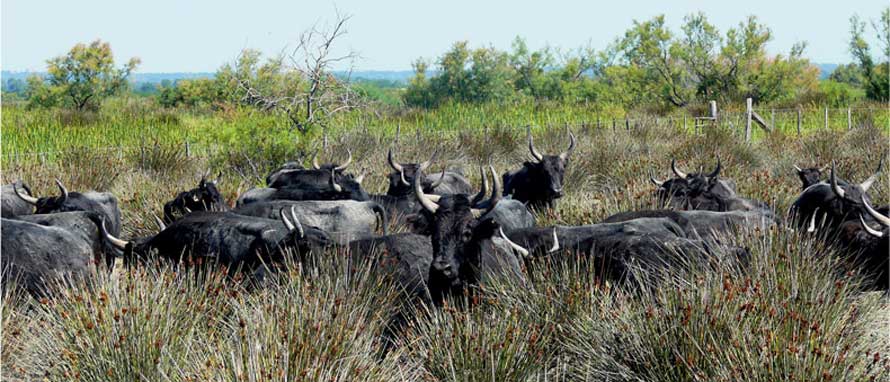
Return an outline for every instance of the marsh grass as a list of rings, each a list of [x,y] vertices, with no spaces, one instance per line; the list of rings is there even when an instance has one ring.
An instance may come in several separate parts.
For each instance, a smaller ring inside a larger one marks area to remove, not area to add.
[[[797,233],[777,230],[741,233],[724,241],[751,249],[751,266],[675,272],[669,286],[640,293],[599,282],[583,262],[540,264],[527,270],[525,284],[492,279],[467,301],[456,300],[443,309],[401,303],[397,290],[379,275],[345,266],[335,251],[307,268],[292,266],[260,287],[248,287],[221,276],[203,277],[161,266],[142,268],[113,277],[100,273],[90,289],[66,287],[60,297],[42,302],[4,288],[2,314],[3,378],[65,380],[324,380],[442,380],[465,381],[536,380],[870,380],[888,376],[890,304],[885,296],[859,292],[857,276],[838,272],[838,255]],[[180,191],[193,188],[206,170],[223,172],[220,189],[229,202],[248,188],[262,185],[266,173],[286,160],[310,161],[321,134],[299,139],[277,125],[275,119],[237,110],[214,114],[178,113],[171,117],[140,115],[157,127],[145,144],[147,158],[130,148],[118,153],[72,148],[71,142],[130,146],[140,134],[118,131],[101,136],[100,130],[130,128],[140,106],[131,104],[130,115],[98,111],[98,122],[66,127],[53,116],[3,107],[4,155],[11,141],[16,150],[66,148],[43,159],[31,156],[3,156],[2,183],[23,179],[40,195],[57,194],[53,179],[60,176],[70,191],[108,190],[120,199],[125,239],[154,233],[153,215]],[[567,193],[554,210],[537,211],[538,225],[595,223],[616,212],[655,206],[648,170],[661,180],[670,176],[670,159],[675,157],[687,170],[711,169],[719,153],[726,177],[735,180],[739,195],[767,201],[781,216],[801,190],[791,166],[825,165],[836,159],[841,177],[858,182],[871,175],[887,148],[887,129],[867,125],[852,131],[807,133],[802,138],[778,132],[745,144],[734,131],[708,131],[698,136],[649,121],[630,128],[572,128],[579,140],[566,174]],[[549,153],[560,153],[568,143],[563,123],[587,119],[591,114],[568,115],[568,109],[539,114],[516,110],[451,108],[427,114],[406,113],[362,126],[359,122],[329,131],[329,149],[321,158],[341,158],[349,146],[356,158],[351,171],[368,173],[364,186],[371,193],[386,192],[386,150],[393,145],[401,162],[426,161],[438,147],[442,155],[433,167],[460,170],[479,186],[478,166],[489,159],[500,173],[517,168],[527,153],[524,125],[533,124],[536,146]],[[381,337],[391,315],[410,317],[409,325],[397,333],[396,346],[386,347]],[[884,171],[870,192],[875,204],[887,204],[890,172]],[[189,158],[177,151],[186,135],[196,143]],[[393,143],[397,124],[403,123],[398,143]],[[391,233],[406,230],[405,226],[392,225]],[[218,149],[209,150],[200,142],[212,142]]]

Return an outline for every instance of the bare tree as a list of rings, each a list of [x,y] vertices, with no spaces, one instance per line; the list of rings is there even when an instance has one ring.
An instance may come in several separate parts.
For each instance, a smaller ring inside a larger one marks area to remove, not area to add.
[[[301,34],[295,48],[287,55],[282,71],[297,73],[306,84],[282,94],[267,94],[252,85],[249,78],[239,78],[238,83],[244,94],[241,101],[264,110],[279,110],[285,113],[291,122],[291,126],[305,132],[313,125],[325,126],[334,114],[363,106],[362,101],[350,86],[350,78],[354,63],[359,57],[358,53],[351,50],[341,55],[335,55],[332,48],[335,42],[347,33],[345,26],[351,16],[337,15],[336,22],[321,28],[316,25]],[[345,62],[348,66],[345,78],[337,78],[330,72],[331,66]]]

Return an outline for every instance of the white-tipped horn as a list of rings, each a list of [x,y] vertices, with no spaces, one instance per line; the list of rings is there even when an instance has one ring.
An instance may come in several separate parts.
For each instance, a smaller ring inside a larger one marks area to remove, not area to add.
[[[650,168],[649,173],[649,178],[651,182],[657,186],[661,187],[664,183],[663,181],[660,181],[655,178]]]
[[[866,199],[865,195],[861,195],[861,199],[867,212],[880,224],[884,227],[890,227],[890,217],[885,216],[880,213],[874,209]]]
[[[554,227],[552,237],[553,235],[553,245],[548,251],[549,254],[556,252],[560,249],[559,241],[558,240],[557,231],[556,227]]]
[[[365,177],[365,175],[366,174],[362,173],[359,175],[354,179],[356,183],[361,184],[363,181]]]
[[[431,188],[435,188],[441,185],[445,178],[446,169],[444,166],[443,168],[439,178],[431,184]]]
[[[283,223],[288,231],[293,231],[295,228],[294,224],[288,219],[286,212],[285,213],[286,208],[281,208],[279,211],[279,215]]]
[[[818,209],[817,207],[813,212],[810,221],[808,225],[807,232],[811,233],[816,232],[816,221]]]
[[[439,207],[438,204],[429,198],[423,191],[421,185],[422,171],[417,171],[414,181],[414,187],[415,195],[418,200],[425,210],[431,213],[436,213]]]
[[[347,148],[347,150],[348,158],[346,162],[340,165],[335,167],[336,172],[337,171],[342,171],[346,169],[351,163],[353,159],[352,155],[351,150]]]
[[[313,156],[312,163],[313,169],[318,170],[320,169],[320,166],[318,162],[318,150],[316,150]]]
[[[529,151],[534,159],[539,162],[543,160],[543,155],[536,150],[534,146],[531,130],[530,126],[527,127],[528,143]]]
[[[830,178],[830,182],[831,188],[838,197],[844,198],[846,194],[842,187],[838,185],[836,174],[835,162],[833,160],[831,167]]]
[[[60,197],[61,197],[63,201],[68,199],[68,192],[67,190],[59,179],[55,179],[55,182],[58,187],[60,191]]]
[[[165,223],[156,215],[153,214],[153,217],[158,227],[159,231],[163,231],[167,228]]]
[[[512,249],[520,254],[524,258],[529,256],[529,251],[521,246],[512,241],[507,237],[503,231],[502,227],[498,227],[499,234],[503,240],[509,244]]]
[[[799,167],[797,165],[793,165],[793,169],[794,168],[796,172],[800,173],[804,171]]]
[[[687,175],[686,173],[678,169],[675,158],[674,160],[673,158],[671,161],[671,168],[675,175],[680,178],[682,179],[686,179]]]
[[[290,212],[293,224],[297,230],[299,234],[300,239],[301,238],[305,237],[305,232],[303,227],[299,219],[296,214],[295,207],[295,205],[291,205]]]
[[[28,203],[32,205],[37,205],[38,200],[39,199],[32,196],[24,194],[20,191],[17,183],[13,183],[13,186],[14,192],[19,198]]]
[[[883,237],[883,232],[874,229],[869,226],[864,219],[864,218],[860,213],[859,217],[861,225],[862,225],[866,232],[873,236],[878,237],[878,238]]]
[[[125,250],[129,242],[115,237],[107,232],[105,225],[104,218],[101,222],[100,227],[101,233],[106,239],[110,243],[117,248],[121,250]]]
[[[576,144],[576,140],[574,135],[570,130],[569,133],[569,137],[570,141],[569,148],[558,156],[564,161],[568,159],[573,152],[575,148]]]
[[[406,181],[405,175],[403,166],[394,160],[392,151],[392,147],[388,150],[387,159],[388,163],[394,170],[399,172],[400,176],[400,180],[402,184],[406,186],[412,185]]]
[[[330,183],[333,188],[336,192],[341,192],[343,191],[342,186],[340,186],[336,181],[335,176],[335,172],[336,171],[332,170],[330,176]]]

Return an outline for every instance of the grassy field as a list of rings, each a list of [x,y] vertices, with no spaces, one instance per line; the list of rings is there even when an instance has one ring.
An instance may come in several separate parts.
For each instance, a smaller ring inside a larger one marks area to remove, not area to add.
[[[668,381],[885,380],[890,372],[890,302],[885,295],[859,291],[857,274],[839,272],[839,258],[819,241],[783,229],[741,232],[726,241],[749,248],[753,256],[749,268],[680,272],[664,287],[642,294],[595,282],[584,264],[541,264],[522,286],[496,280],[482,285],[480,297],[461,305],[458,300],[441,309],[403,304],[390,280],[366,267],[352,274],[335,252],[308,272],[285,272],[262,290],[251,290],[218,276],[202,276],[149,267],[116,277],[99,275],[90,290],[75,286],[65,287],[58,299],[37,301],[5,289],[2,310],[2,375],[11,379],[158,381],[206,380],[539,381],[570,380]],[[526,156],[524,125],[536,125],[536,146],[548,152],[562,151],[567,143],[564,126],[569,123],[580,140],[567,171],[566,196],[554,210],[538,213],[539,225],[593,223],[617,212],[653,206],[653,189],[646,172],[651,169],[659,179],[668,177],[671,157],[687,169],[712,168],[719,154],[727,178],[735,179],[739,195],[766,201],[782,216],[801,189],[791,166],[825,165],[835,160],[841,177],[859,182],[871,174],[888,148],[888,113],[859,116],[855,129],[846,130],[846,113],[836,112],[825,131],[818,109],[805,115],[802,138],[786,125],[774,134],[758,132],[753,143],[744,143],[736,121],[695,134],[682,129],[682,116],[656,118],[638,113],[625,130],[623,111],[576,107],[450,107],[438,111],[347,115],[333,123],[323,160],[338,161],[350,147],[356,159],[353,171],[369,173],[365,184],[369,192],[384,192],[389,170],[384,158],[399,127],[398,160],[424,161],[437,147],[442,154],[434,169],[444,165],[462,171],[478,185],[477,166],[490,157],[500,173],[517,167]],[[111,190],[121,201],[125,238],[153,233],[152,215],[179,191],[193,187],[207,169],[223,172],[220,189],[230,202],[242,191],[259,184],[271,168],[290,158],[307,162],[320,141],[318,131],[304,138],[281,124],[280,119],[243,110],[208,112],[163,111],[132,101],[119,101],[94,115],[3,107],[3,183],[22,178],[39,194],[56,193],[52,179],[59,177],[70,190]],[[414,318],[389,349],[381,339],[388,319],[398,312]],[[877,205],[890,203],[890,172],[885,171],[870,193]],[[613,132],[611,118],[621,122]]]

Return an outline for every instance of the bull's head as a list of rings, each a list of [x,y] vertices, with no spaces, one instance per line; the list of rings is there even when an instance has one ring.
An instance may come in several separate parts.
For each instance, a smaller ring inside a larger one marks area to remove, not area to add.
[[[862,182],[857,184],[853,183],[847,183],[839,181],[836,170],[835,162],[832,162],[829,178],[830,190],[834,197],[822,206],[820,206],[833,220],[840,221],[862,214],[865,210],[863,201],[868,201],[869,199],[867,192],[877,179],[883,167],[883,157],[879,162],[876,172]]]
[[[802,189],[805,189],[815,184],[819,183],[822,179],[822,175],[827,168],[827,166],[806,168],[801,168],[796,165],[793,166],[795,171],[802,183]]]
[[[40,197],[38,198],[21,192],[17,183],[13,184],[14,191],[17,196],[24,201],[34,206],[35,206],[35,214],[44,214],[48,213],[73,211],[77,210],[76,207],[71,206],[67,203],[69,199],[69,193],[60,180],[56,179],[55,182],[60,191],[59,196]]]
[[[872,236],[879,238],[886,238],[890,237],[890,217],[882,215],[880,212],[876,211],[863,196],[861,200],[865,209],[870,216],[880,225],[881,229],[875,229],[870,226],[863,217],[862,215],[859,215],[860,223],[865,231]]]
[[[387,194],[394,196],[402,196],[409,195],[412,191],[412,185],[419,176],[418,174],[427,170],[435,160],[437,155],[437,151],[432,154],[431,158],[421,163],[400,163],[395,160],[393,154],[391,147],[387,155],[387,161],[389,165],[394,171],[389,174],[389,186]],[[444,169],[443,176],[438,179],[436,183],[426,182],[426,178],[420,177],[422,190],[430,191],[439,185],[444,178]]]
[[[674,158],[671,162],[671,169],[676,177],[663,181],[659,181],[649,172],[650,181],[658,187],[656,194],[659,205],[667,205],[675,208],[688,209],[722,210],[725,199],[733,197],[735,193],[730,186],[718,177],[723,166],[718,156],[715,168],[709,173],[700,172],[687,173],[679,168]]]
[[[564,195],[564,181],[565,173],[570,157],[576,146],[575,136],[569,131],[569,145],[567,150],[557,155],[546,155],[541,153],[535,148],[530,128],[527,131],[529,152],[532,160],[524,162],[524,167],[529,177],[529,184],[534,185],[540,194],[535,199],[551,201],[559,198]]]
[[[431,275],[454,286],[458,286],[474,273],[472,269],[478,262],[477,253],[472,249],[481,240],[491,238],[498,227],[491,219],[479,220],[483,215],[495,208],[501,196],[501,185],[493,168],[489,166],[494,178],[493,191],[485,209],[475,208],[469,198],[464,194],[446,195],[442,196],[425,194],[421,187],[419,179],[423,174],[420,170],[413,183],[413,189],[416,197],[423,208],[421,215],[425,221],[426,233],[430,235],[433,248],[433,261],[431,269]]]

